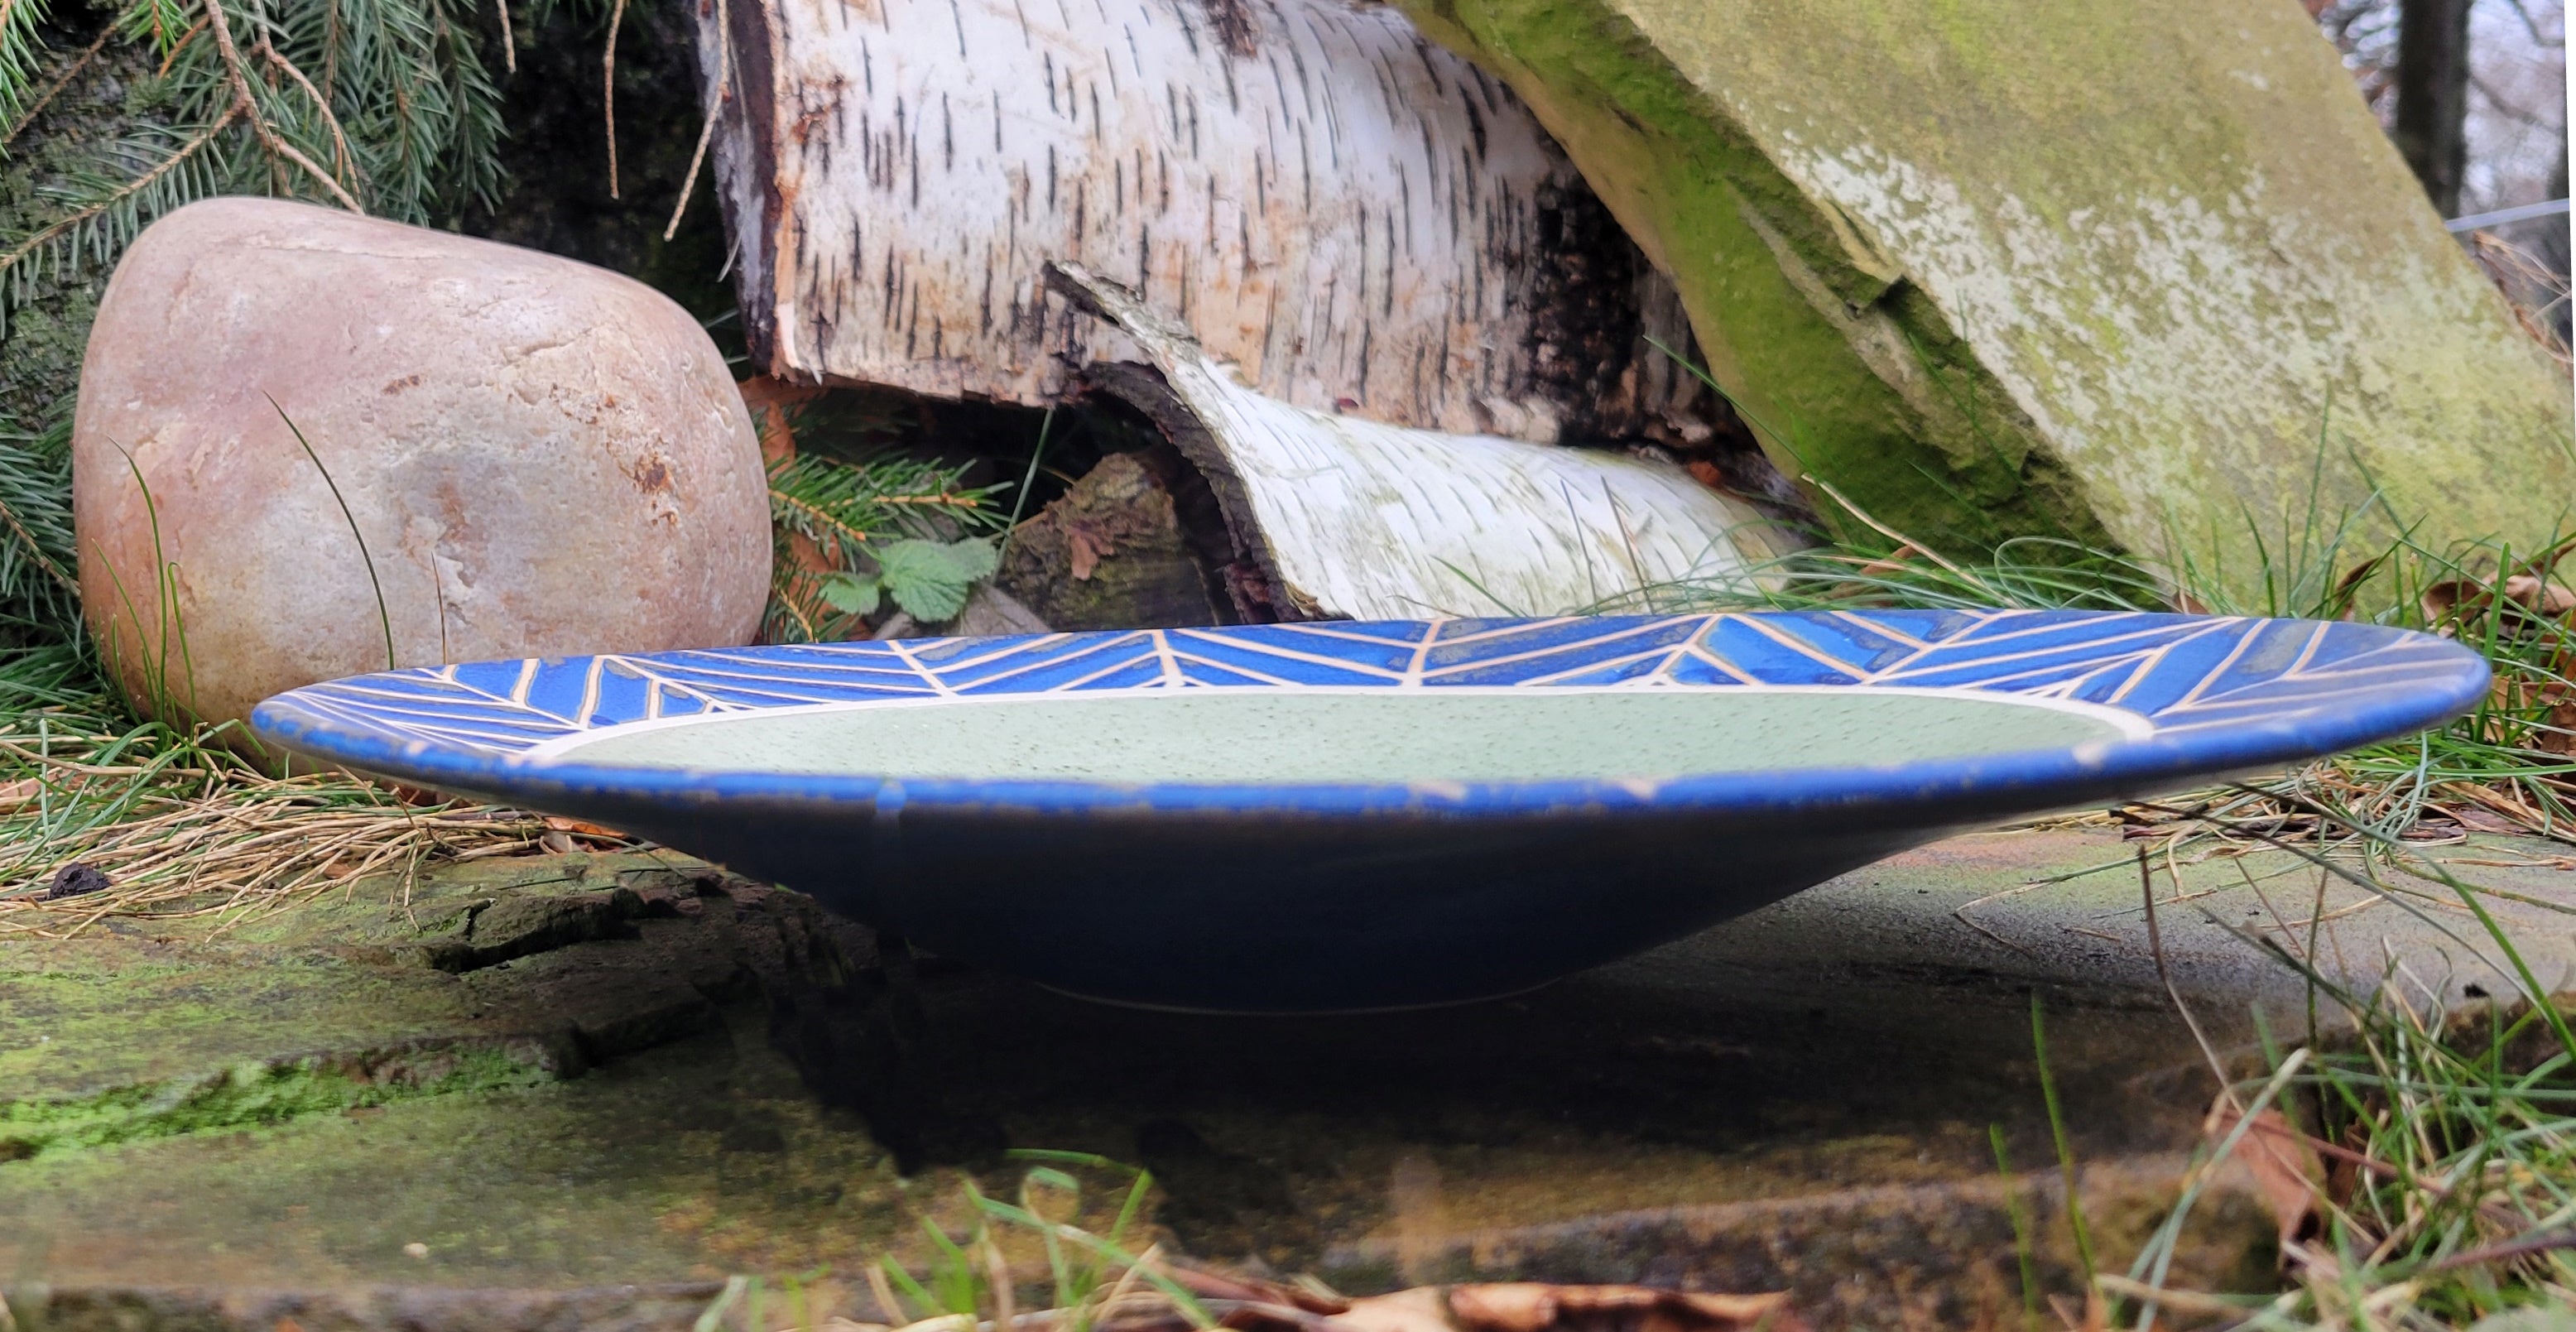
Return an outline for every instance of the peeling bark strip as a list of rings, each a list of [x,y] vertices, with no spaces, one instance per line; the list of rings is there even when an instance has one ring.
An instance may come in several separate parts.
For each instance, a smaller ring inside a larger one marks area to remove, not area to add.
[[[1100,366],[1099,383],[1144,409],[1208,478],[1239,546],[1268,582],[1269,606],[1283,618],[1406,618],[1566,612],[1680,581],[1748,578],[1748,566],[1786,550],[1786,539],[1747,504],[1698,485],[1681,469],[1602,451],[1550,448],[1487,435],[1460,435],[1391,426],[1286,404],[1243,387],[1181,327],[1126,290],[1075,265],[1050,265],[1048,282],[1074,305],[1109,321],[1141,347],[1161,376],[1159,384],[1123,365]]]
[[[700,0],[702,64],[713,96],[732,83],[714,145],[754,359],[774,375],[1038,404],[1054,400],[1084,360],[1135,356],[1100,326],[1047,299],[1040,271],[1048,260],[1073,260],[1139,290],[1268,396],[1400,425],[1551,440],[1564,431],[1630,433],[1698,398],[1698,388],[1643,342],[1640,310],[1675,310],[1678,301],[1509,89],[1420,37],[1398,12],[1321,0]]]

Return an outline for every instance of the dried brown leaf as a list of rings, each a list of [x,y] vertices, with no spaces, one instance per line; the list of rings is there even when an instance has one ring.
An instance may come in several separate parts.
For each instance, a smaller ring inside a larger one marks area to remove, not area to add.
[[[2545,582],[2539,577],[2528,574],[2518,574],[2504,580],[2503,593],[2506,600],[2546,619],[2558,619],[2576,610],[2576,592],[2557,582]]]
[[[2542,752],[2560,755],[2576,754],[2576,691],[2560,685],[2551,685],[2544,690],[2540,700],[2550,705],[2532,739],[2532,747]]]
[[[2387,561],[2388,555],[2384,553],[2362,562],[2343,575],[2336,583],[2326,611],[2328,618],[2347,619],[2354,616],[2353,604],[2358,590]]]
[[[1101,559],[1114,555],[1116,533],[1106,529],[1106,525],[1077,519],[1066,521],[1064,528],[1068,551],[1068,568],[1075,581],[1087,581],[1095,571]]]
[[[2470,579],[2449,579],[2426,585],[2419,597],[2419,605],[2427,625],[2434,627],[2454,626],[2465,606],[2471,614],[2483,607],[2489,591],[2484,585]]]
[[[754,422],[764,464],[770,466],[797,457],[797,448],[788,419],[790,411],[820,396],[825,390],[818,386],[797,384],[769,376],[755,376],[739,383],[737,387]]]
[[[2311,1233],[2317,1219],[2316,1205],[2327,1180],[2324,1162],[2313,1145],[2278,1110],[2267,1109],[2255,1115],[2235,1150],[2234,1157],[2251,1175],[2258,1195],[2275,1221],[2280,1242],[2287,1247]],[[2204,1137],[2214,1145],[2222,1141],[2238,1123],[2238,1110],[2222,1097],[2204,1123]]]

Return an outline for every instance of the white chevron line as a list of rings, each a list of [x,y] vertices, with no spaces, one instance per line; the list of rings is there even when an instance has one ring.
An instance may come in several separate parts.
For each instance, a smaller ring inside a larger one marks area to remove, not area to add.
[[[888,653],[870,666],[821,664],[789,666],[771,662],[769,670],[720,670],[689,663],[666,663],[665,667],[677,678],[697,678],[721,681],[743,681],[804,687],[844,687],[833,683],[872,677],[886,681],[918,680],[918,672],[906,669],[904,662]]]
[[[1282,661],[1296,661],[1396,681],[1404,679],[1404,673],[1377,666],[1279,648],[1269,643],[1253,642],[1204,630],[1176,629],[1161,632],[1177,636],[1184,642],[1210,642],[1227,646],[1241,652]],[[1211,665],[1240,670],[1220,661],[1210,661]],[[1299,682],[1282,680],[1283,684],[1293,685]]]
[[[736,706],[719,697],[700,688],[683,679],[675,678],[657,670],[647,670],[630,663],[628,668],[640,678],[648,682],[648,692],[657,699],[660,692],[667,689],[673,693],[698,700],[713,710],[727,710]]]
[[[1153,651],[1145,630],[1132,635],[1090,647],[1083,651],[1048,657],[1011,670],[995,672],[970,681],[961,681],[953,687],[957,696],[966,696],[967,691],[977,691],[978,695],[993,692],[989,686],[1034,672],[1078,662],[1083,657],[1122,648],[1128,654],[1117,659],[1121,666],[1151,657]],[[1035,693],[1052,692],[1070,687],[1070,683],[1046,686],[1042,689],[1018,691]],[[1079,679],[1096,678],[1087,674]]]
[[[2101,612],[2101,619],[2068,621],[2063,620],[2032,624],[2022,628],[2010,628],[1991,634],[1984,632],[1989,626],[2002,625],[2052,614],[2046,610],[2016,609],[1983,613],[1980,623],[1933,646],[1937,648],[2002,643],[2039,634],[2078,631],[2093,625],[2106,626],[2146,618],[2145,612]]]
[[[1488,617],[1444,617],[1429,622],[1438,626],[1441,631],[1434,646],[1441,648],[1458,646],[1521,634],[1581,620],[1586,617],[1568,616],[1555,616],[1542,618],[1514,619],[1504,627],[1484,629],[1451,637],[1444,632],[1448,627],[1468,619],[1479,619]]]
[[[1063,693],[1078,690],[1084,685],[1128,669],[1141,662],[1153,659],[1153,654],[1140,653],[1073,680],[1051,686],[1044,692],[1048,694]],[[1166,688],[1163,678],[1159,677],[1150,685],[1132,687],[1145,688]]]
[[[916,661],[900,639],[885,640],[889,652],[913,670],[918,678],[928,685],[932,693],[941,697],[960,697],[958,691],[948,686],[946,682]]]
[[[1971,682],[1956,684],[1919,686],[1927,688],[1942,688],[1949,687],[1984,690],[2007,690],[2016,682],[2051,673],[2076,667],[2082,663],[2062,662],[2034,665],[2027,669],[1983,676]],[[2049,681],[2048,685],[2065,684],[2070,688],[2079,687],[2099,671],[2086,671],[2080,674]]]
[[[1892,681],[1912,677],[1989,667],[2005,667],[2015,663],[2067,658],[2134,645],[2141,651],[2162,652],[2198,636],[2194,632],[2171,638],[2176,626],[2160,626],[2092,639],[2005,652],[1972,652],[1967,649],[1983,647],[1985,643],[1960,644],[1954,639],[1934,646],[1871,677],[1875,681]]]
[[[1295,681],[1273,676],[1240,664],[1216,660],[1176,649],[1173,656],[1179,661],[1238,676],[1248,677],[1269,686],[1292,688],[1306,687]],[[1396,677],[1388,677],[1390,687],[1403,687],[1408,683]],[[1208,685],[1203,681],[1192,681],[1193,684]]]
[[[1861,680],[1873,679],[1868,670],[1859,664],[1841,660],[1824,651],[1768,626],[1759,616],[1732,614],[1713,617],[1705,635],[1713,635],[1722,623],[1737,623],[1793,653],[1826,666],[1838,673]]]
[[[1612,669],[1642,660],[1659,660],[1656,671],[1626,680],[1605,683],[1604,688],[1613,685],[1647,684],[1668,668],[1675,659],[1687,652],[1687,644],[1672,644],[1607,660],[1597,661],[1547,675],[1530,677],[1517,682],[1521,687],[1543,687],[1557,682]]]
[[[1032,654],[1079,637],[1073,633],[1052,633],[1005,645],[992,647],[978,654],[940,662],[933,668],[913,655],[913,651],[961,641],[956,637],[907,640],[885,640],[889,647],[899,642],[906,646],[893,649],[919,669],[952,672],[960,672],[1023,654]],[[1148,631],[1126,630],[1109,633],[1132,633]]]
[[[1545,646],[1508,654],[1487,656],[1430,670],[1424,680],[1532,660],[1639,637],[1670,632],[1673,627],[1672,620],[1658,620],[1612,632],[1606,632],[1576,640],[1556,642]],[[1663,646],[1679,647],[1691,640],[1686,633],[1681,641]]]
[[[2187,713],[2206,708],[2258,704],[2266,701],[2342,695],[2357,687],[2368,689],[2374,679],[2396,682],[2411,678],[2422,669],[2419,664],[2396,662],[2369,671],[2326,677],[2279,677],[2251,682],[2162,709],[2163,714]]]
[[[1871,620],[1866,617],[1850,611],[1836,611],[1831,613],[1831,617],[1881,637],[1891,639],[1919,650],[1931,650],[1936,644]]]
[[[2249,627],[2241,636],[2233,649],[2206,671],[2198,682],[2160,712],[2169,712],[2190,707],[2218,679],[2238,660],[2245,656],[2261,636],[2260,627]]]
[[[1747,674],[1732,661],[1708,649],[1697,637],[1682,646],[1686,654],[1712,667],[1741,684],[1759,684],[1763,682]],[[1659,673],[1670,683],[1685,683],[1671,678],[1670,672],[1676,661]]]
[[[2108,702],[2118,704],[2151,678],[2164,659],[2182,646],[2196,641],[2207,634],[2220,632],[2240,622],[2226,621],[2211,625],[2159,646],[2147,654],[2147,658],[2130,680],[2112,695]],[[2245,640],[2253,636],[2250,630],[2241,634],[2236,651],[2242,652]]]

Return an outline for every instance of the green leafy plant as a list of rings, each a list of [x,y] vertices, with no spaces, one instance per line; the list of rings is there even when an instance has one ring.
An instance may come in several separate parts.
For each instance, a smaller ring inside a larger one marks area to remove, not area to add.
[[[911,538],[889,541],[873,550],[873,571],[840,571],[826,577],[820,594],[827,603],[848,614],[864,616],[876,613],[883,596],[919,622],[939,622],[955,617],[963,608],[972,584],[993,574],[999,563],[992,541],[973,536],[947,543]]]
[[[1003,485],[971,486],[964,483],[966,468],[886,453],[847,462],[812,453],[775,462],[770,469],[770,490],[776,538],[772,593],[764,634],[772,642],[832,641],[865,635],[865,618],[877,613],[887,600],[919,621],[938,622],[958,614],[973,583],[992,574],[998,559],[990,539],[978,534],[1000,527],[1005,515],[990,501]]]

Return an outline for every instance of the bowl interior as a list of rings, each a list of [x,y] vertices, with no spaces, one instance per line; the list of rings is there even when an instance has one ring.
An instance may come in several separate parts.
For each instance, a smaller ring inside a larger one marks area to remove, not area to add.
[[[529,757],[606,766],[928,778],[1251,784],[1662,778],[1691,774],[1888,765],[2084,745],[2142,734],[2144,722],[2113,709],[2003,695],[1868,688],[1743,687],[1668,689],[1543,688],[1219,689],[898,700],[715,714],[630,724],[542,745]]]

